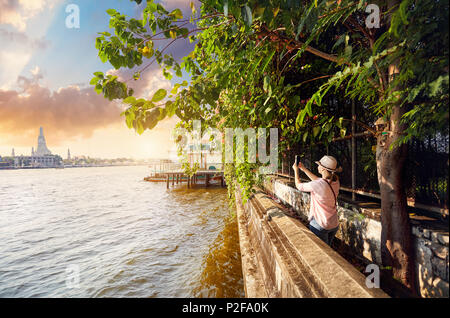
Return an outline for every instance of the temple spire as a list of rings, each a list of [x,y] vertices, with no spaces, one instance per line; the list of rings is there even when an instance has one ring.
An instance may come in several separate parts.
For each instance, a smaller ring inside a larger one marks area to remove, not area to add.
[[[40,134],[38,138],[38,146],[35,154],[38,156],[51,155],[51,151],[47,148],[45,138],[43,132],[43,127],[40,127]]]

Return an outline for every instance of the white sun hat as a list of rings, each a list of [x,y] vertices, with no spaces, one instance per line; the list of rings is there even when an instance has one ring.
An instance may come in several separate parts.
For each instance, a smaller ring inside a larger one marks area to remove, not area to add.
[[[340,172],[343,170],[339,167],[338,169],[337,166],[337,161],[334,157],[325,155],[325,156],[322,157],[320,161],[316,161],[315,163],[319,165],[329,171],[334,172]]]

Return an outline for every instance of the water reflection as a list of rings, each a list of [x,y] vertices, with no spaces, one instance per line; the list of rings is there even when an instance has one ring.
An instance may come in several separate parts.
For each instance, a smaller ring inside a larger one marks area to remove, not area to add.
[[[209,252],[205,256],[203,262],[203,271],[200,278],[200,285],[194,289],[194,297],[216,297],[218,298],[244,297],[243,288],[242,270],[239,246],[239,240],[237,228],[237,219],[235,215],[230,215],[226,218],[224,227],[215,240],[209,247]]]

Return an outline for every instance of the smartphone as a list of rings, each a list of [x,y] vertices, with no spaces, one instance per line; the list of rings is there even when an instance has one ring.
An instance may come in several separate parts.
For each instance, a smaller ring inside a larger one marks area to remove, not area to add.
[[[301,156],[297,155],[295,157],[295,164],[298,166],[300,163],[300,157]]]

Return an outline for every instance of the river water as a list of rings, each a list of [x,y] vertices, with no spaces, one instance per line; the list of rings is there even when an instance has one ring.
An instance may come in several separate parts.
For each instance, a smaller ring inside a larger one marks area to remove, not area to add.
[[[130,167],[115,167],[0,171],[0,297],[244,297],[237,225],[233,210],[228,209],[227,192],[222,188],[205,188],[187,189],[186,183],[167,190],[165,183],[149,183],[141,180],[148,174],[148,168],[144,166]]]

